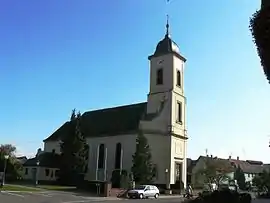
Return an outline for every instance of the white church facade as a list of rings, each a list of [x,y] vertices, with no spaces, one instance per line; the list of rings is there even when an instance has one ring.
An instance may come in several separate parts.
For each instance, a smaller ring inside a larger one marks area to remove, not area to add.
[[[150,89],[147,98],[147,102],[85,112],[82,116],[82,120],[84,125],[84,131],[89,147],[88,170],[85,175],[85,179],[90,181],[95,180],[105,181],[110,179],[114,169],[122,169],[130,172],[132,165],[132,156],[135,152],[136,146],[136,138],[140,129],[148,140],[152,155],[152,160],[156,167],[157,173],[155,180],[155,184],[175,184],[180,178],[186,187],[187,169],[186,157],[187,151],[186,110],[186,99],[184,95],[184,68],[186,60],[180,53],[177,45],[169,36],[169,26],[167,22],[167,30],[164,38],[158,44],[154,53],[148,57],[150,64]],[[69,128],[69,122],[66,122],[50,136],[44,140],[44,151],[60,153],[60,141],[62,136],[66,135]]]

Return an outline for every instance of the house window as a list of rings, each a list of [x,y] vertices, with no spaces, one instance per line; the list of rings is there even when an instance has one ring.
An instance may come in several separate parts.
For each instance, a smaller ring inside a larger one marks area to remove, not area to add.
[[[49,176],[50,170],[49,169],[45,169],[45,175],[48,176]]]
[[[98,163],[98,168],[101,169],[105,168],[104,167],[105,152],[105,145],[104,144],[100,144],[99,147]]]
[[[121,167],[122,149],[121,143],[117,143],[116,145],[115,156],[115,169],[120,169]]]
[[[181,86],[181,74],[179,70],[177,70],[177,86]]]
[[[182,123],[182,103],[181,102],[177,102],[177,123],[178,121],[181,125]]]
[[[158,69],[157,72],[156,84],[158,85],[162,85],[163,83],[163,69]]]
[[[25,175],[28,175],[28,168],[25,168]]]

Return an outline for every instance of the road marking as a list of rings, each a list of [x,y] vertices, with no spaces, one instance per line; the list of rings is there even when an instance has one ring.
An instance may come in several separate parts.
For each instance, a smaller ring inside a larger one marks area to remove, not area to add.
[[[25,196],[11,192],[8,192],[2,191],[2,193],[10,195],[19,197],[24,198]]]
[[[90,202],[90,200],[78,200],[76,201],[66,201],[61,203],[79,203]]]

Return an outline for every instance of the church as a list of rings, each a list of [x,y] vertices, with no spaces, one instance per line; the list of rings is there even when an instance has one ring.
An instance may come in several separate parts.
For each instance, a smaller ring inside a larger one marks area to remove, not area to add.
[[[171,38],[169,32],[169,25],[167,21],[165,36],[157,45],[153,54],[148,57],[150,68],[150,77],[149,92],[146,102],[103,109],[86,112],[82,114],[82,121],[85,125],[84,134],[89,145],[88,170],[85,175],[85,180],[94,181],[103,181],[110,180],[112,172],[116,169],[131,171],[132,163],[132,156],[135,152],[136,146],[136,138],[140,129],[148,140],[152,155],[152,160],[155,165],[157,172],[155,179],[155,184],[164,184],[169,185],[177,183],[175,182],[181,180],[186,187],[187,167],[186,159],[188,138],[186,127],[186,98],[184,95],[184,68],[186,60],[181,54],[178,46]],[[51,152],[60,153],[60,144],[61,137],[68,133],[69,126],[69,122],[66,122],[50,136],[44,140],[44,152]]]

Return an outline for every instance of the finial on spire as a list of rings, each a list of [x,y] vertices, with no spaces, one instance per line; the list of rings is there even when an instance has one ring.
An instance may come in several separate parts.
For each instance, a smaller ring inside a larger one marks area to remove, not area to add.
[[[167,17],[166,28],[166,36],[169,36],[169,15],[167,13]]]

